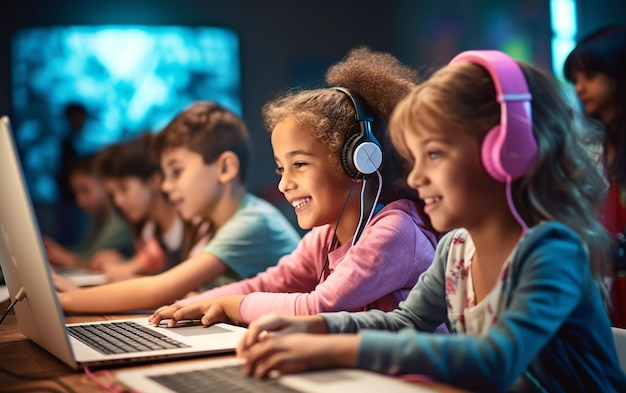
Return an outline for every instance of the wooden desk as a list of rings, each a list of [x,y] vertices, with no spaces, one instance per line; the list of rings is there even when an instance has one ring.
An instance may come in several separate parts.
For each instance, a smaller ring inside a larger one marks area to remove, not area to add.
[[[14,312],[12,310],[0,326],[0,392],[17,392],[100,393],[104,392],[92,379],[81,370],[74,370],[29,340],[19,332]],[[129,318],[128,314],[118,316],[71,316],[67,318],[67,323],[73,323]],[[454,393],[461,393],[460,390],[435,383],[427,382],[411,382],[430,389],[435,392]],[[115,367],[110,369],[113,373],[117,370],[144,367],[153,367],[167,362],[159,362],[149,365]],[[7,301],[0,303],[0,312],[4,313],[10,303]],[[188,360],[176,360],[175,363],[198,361],[198,358]],[[219,356],[233,356],[231,355],[215,355]]]

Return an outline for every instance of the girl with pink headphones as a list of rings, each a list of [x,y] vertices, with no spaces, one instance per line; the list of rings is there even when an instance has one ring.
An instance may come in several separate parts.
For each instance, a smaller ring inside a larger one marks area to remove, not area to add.
[[[305,317],[266,316],[251,324],[237,351],[246,358],[246,372],[263,378],[273,369],[284,373],[327,367],[357,367],[390,374],[418,374],[472,391],[583,391],[626,392],[626,376],[620,369],[605,305],[606,293],[603,280],[606,270],[609,238],[594,214],[599,206],[604,179],[577,133],[572,113],[552,79],[535,68],[518,63],[500,51],[471,51],[462,53],[418,87],[396,107],[390,123],[392,142],[413,165],[406,181],[425,203],[425,210],[435,229],[447,232],[438,245],[432,267],[419,279],[406,301],[392,312],[328,313]],[[432,334],[434,328],[443,322],[449,326],[451,335]],[[345,333],[338,336],[318,333]]]

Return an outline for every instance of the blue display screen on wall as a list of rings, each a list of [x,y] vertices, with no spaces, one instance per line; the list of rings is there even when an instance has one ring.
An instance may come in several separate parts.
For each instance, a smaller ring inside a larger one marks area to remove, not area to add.
[[[33,200],[37,202],[53,202],[59,197],[54,177],[60,162],[60,145],[69,133],[69,126],[64,114],[65,107],[71,103],[80,103],[88,112],[88,120],[75,145],[81,153],[90,154],[111,143],[128,139],[141,132],[159,130],[178,112],[193,101],[203,99],[216,101],[241,115],[239,42],[236,34],[228,29],[205,27],[154,26],[60,26],[27,28],[16,31],[12,38],[11,61],[13,121],[17,143],[22,155],[25,174]]]

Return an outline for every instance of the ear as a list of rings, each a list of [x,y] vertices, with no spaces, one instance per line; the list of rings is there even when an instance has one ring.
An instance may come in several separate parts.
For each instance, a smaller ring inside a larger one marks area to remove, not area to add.
[[[216,162],[218,171],[218,181],[222,184],[228,183],[234,181],[232,180],[238,179],[240,167],[240,162],[237,156],[234,152],[230,151],[224,151],[218,158]]]

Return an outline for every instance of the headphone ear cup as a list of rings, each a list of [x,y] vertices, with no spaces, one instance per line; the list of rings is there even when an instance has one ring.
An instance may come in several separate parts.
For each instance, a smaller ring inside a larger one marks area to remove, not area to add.
[[[378,170],[382,163],[382,152],[380,147],[377,143],[370,141],[364,141],[356,144],[353,149],[353,163],[359,173],[366,175],[372,174]]]
[[[497,125],[488,132],[484,138],[481,147],[481,159],[486,172],[494,179],[501,182],[505,182],[507,179],[507,174],[503,167],[501,160],[502,141],[501,126]]]
[[[358,177],[359,173],[354,163],[354,150],[357,139],[361,136],[358,134],[353,134],[344,144],[342,151],[341,159],[343,167],[345,171],[351,178],[355,179]]]

